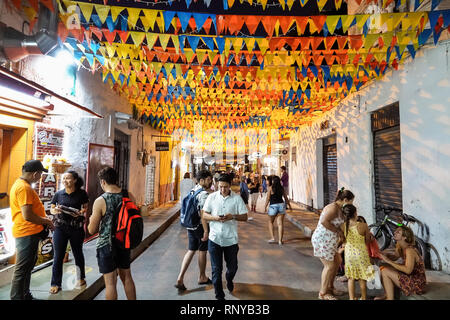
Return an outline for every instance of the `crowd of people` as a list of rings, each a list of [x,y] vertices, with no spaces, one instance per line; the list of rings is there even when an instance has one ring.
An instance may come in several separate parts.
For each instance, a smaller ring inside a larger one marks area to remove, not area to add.
[[[180,189],[182,199],[192,197],[199,223],[188,229],[188,250],[182,259],[180,271],[175,284],[176,290],[185,291],[184,277],[194,254],[198,251],[199,285],[213,284],[216,299],[223,300],[225,296],[222,283],[223,260],[226,266],[225,280],[229,293],[234,290],[233,280],[238,269],[238,222],[249,221],[249,213],[255,213],[259,195],[265,194],[264,210],[267,214],[269,242],[283,245],[284,219],[287,206],[292,210],[288,195],[288,178],[286,168],[282,167],[282,176],[241,175],[238,194],[231,190],[235,175],[226,173],[214,174],[206,170],[201,170],[197,173],[195,181],[186,175]],[[355,196],[351,191],[341,188],[334,201],[323,209],[317,226],[311,238],[315,257],[319,258],[323,266],[318,300],[335,300],[344,293],[334,288],[334,281],[340,265],[344,264],[350,299],[367,299],[367,281],[376,276],[374,263],[380,264],[381,280],[386,294],[375,299],[394,299],[394,290],[397,286],[406,295],[423,293],[426,282],[424,262],[414,246],[414,234],[407,226],[401,226],[395,231],[394,238],[396,245],[395,252],[380,252],[377,263],[369,255],[367,245],[374,239],[364,219],[357,214],[357,209],[353,204]],[[62,180],[64,188],[56,193],[51,202],[52,219],[46,216],[43,204],[31,184],[39,181],[43,172],[47,172],[39,160],[29,160],[22,167],[22,175],[14,183],[10,192],[10,202],[13,224],[13,235],[16,239],[16,260],[10,294],[12,300],[33,300],[30,290],[31,274],[37,259],[39,240],[47,238],[49,230],[53,230],[54,257],[50,293],[58,293],[61,289],[64,254],[69,241],[71,246],[77,268],[77,289],[85,286],[85,261],[82,248],[85,235],[84,228],[89,199],[82,187],[83,181],[75,171],[69,171],[64,174]],[[119,248],[113,240],[113,222],[123,197],[129,197],[128,192],[117,185],[118,177],[114,168],[104,167],[97,175],[103,194],[94,201],[87,227],[89,234],[99,234],[96,247],[98,267],[104,278],[107,300],[117,299],[117,275],[121,279],[128,300],[136,300],[136,291],[130,268],[131,262],[130,249]],[[206,275],[207,251],[210,257],[212,274],[211,279]],[[355,292],[355,280],[360,284],[361,297],[357,298]],[[278,229],[278,240],[275,239],[274,226],[276,221]]]

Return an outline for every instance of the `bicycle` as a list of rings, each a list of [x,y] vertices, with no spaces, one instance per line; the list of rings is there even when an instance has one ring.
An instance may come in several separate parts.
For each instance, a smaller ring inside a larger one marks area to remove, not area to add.
[[[414,217],[403,212],[399,209],[386,207],[376,207],[375,210],[384,214],[382,221],[374,224],[369,225],[369,229],[374,236],[381,251],[389,247],[393,241],[394,233],[390,226],[391,225],[395,228],[402,226],[408,226],[409,223],[418,223],[419,221]],[[427,247],[424,241],[416,236],[415,237],[415,247],[417,248],[420,255],[425,261],[427,254]],[[401,217],[402,217],[403,221],[399,222],[392,219],[389,216],[393,211],[398,212]]]

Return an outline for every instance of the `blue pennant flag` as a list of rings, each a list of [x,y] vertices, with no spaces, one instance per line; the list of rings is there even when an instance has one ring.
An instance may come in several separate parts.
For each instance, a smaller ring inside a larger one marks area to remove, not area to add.
[[[228,10],[228,0],[223,0],[223,8],[224,10]]]
[[[316,78],[317,78],[318,74],[318,70],[317,66],[313,65],[311,66],[309,66],[310,71],[313,73]]]
[[[225,38],[223,37],[215,37],[215,40],[220,54],[222,54],[224,49],[225,43]]]
[[[203,26],[205,22],[208,18],[210,15],[206,13],[192,13],[192,17],[193,16],[196,23],[197,30],[200,30]]]
[[[200,37],[196,36],[187,36],[187,38],[191,47],[194,52],[196,51],[198,43],[200,39]]]
[[[188,12],[177,12],[177,15],[180,21],[183,33],[184,32],[185,32],[187,27],[189,23],[189,21],[192,15],[192,13]]]
[[[95,25],[99,28],[102,28],[102,23],[99,17],[97,16],[99,15],[93,14],[91,15],[91,19]]]
[[[175,11],[162,11],[164,20],[165,27],[165,31],[167,31],[171,24],[172,20],[174,17],[176,13]]]
[[[106,23],[109,31],[112,32],[114,31],[117,24],[119,20],[117,18],[116,22],[113,22],[111,15],[110,17],[109,15],[106,19]]]
[[[191,0],[185,0],[186,4],[186,6],[188,9],[191,3]]]
[[[124,16],[119,16],[121,25],[121,31],[127,31],[128,29],[128,18]]]
[[[207,45],[210,50],[213,51],[214,49],[214,39],[213,37],[209,37],[203,36],[205,37],[202,37],[203,42]]]
[[[413,59],[415,59],[415,54],[416,52],[413,45],[407,45],[407,48]]]

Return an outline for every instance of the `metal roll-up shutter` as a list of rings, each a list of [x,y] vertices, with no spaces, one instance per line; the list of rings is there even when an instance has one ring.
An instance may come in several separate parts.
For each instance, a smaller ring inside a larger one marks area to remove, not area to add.
[[[324,140],[323,149],[323,165],[324,187],[324,207],[328,204],[333,202],[335,199],[338,187],[337,184],[337,151],[335,135]]]
[[[375,193],[375,206],[390,207],[402,209],[402,185],[401,162],[401,151],[400,130],[398,108],[398,104],[396,103],[379,112],[372,117],[373,138],[374,158],[374,175],[375,181],[374,185]]]

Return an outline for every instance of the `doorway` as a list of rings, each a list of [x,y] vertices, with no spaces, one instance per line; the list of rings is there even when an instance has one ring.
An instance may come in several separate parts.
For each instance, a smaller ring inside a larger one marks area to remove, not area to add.
[[[335,199],[338,187],[337,174],[337,154],[336,139],[336,135],[332,135],[323,139],[323,175],[324,197],[324,206],[325,206],[333,202]]]
[[[114,136],[114,168],[118,174],[118,182],[119,186],[123,189],[128,190],[129,165],[129,136],[125,134],[121,131],[116,129]]]

